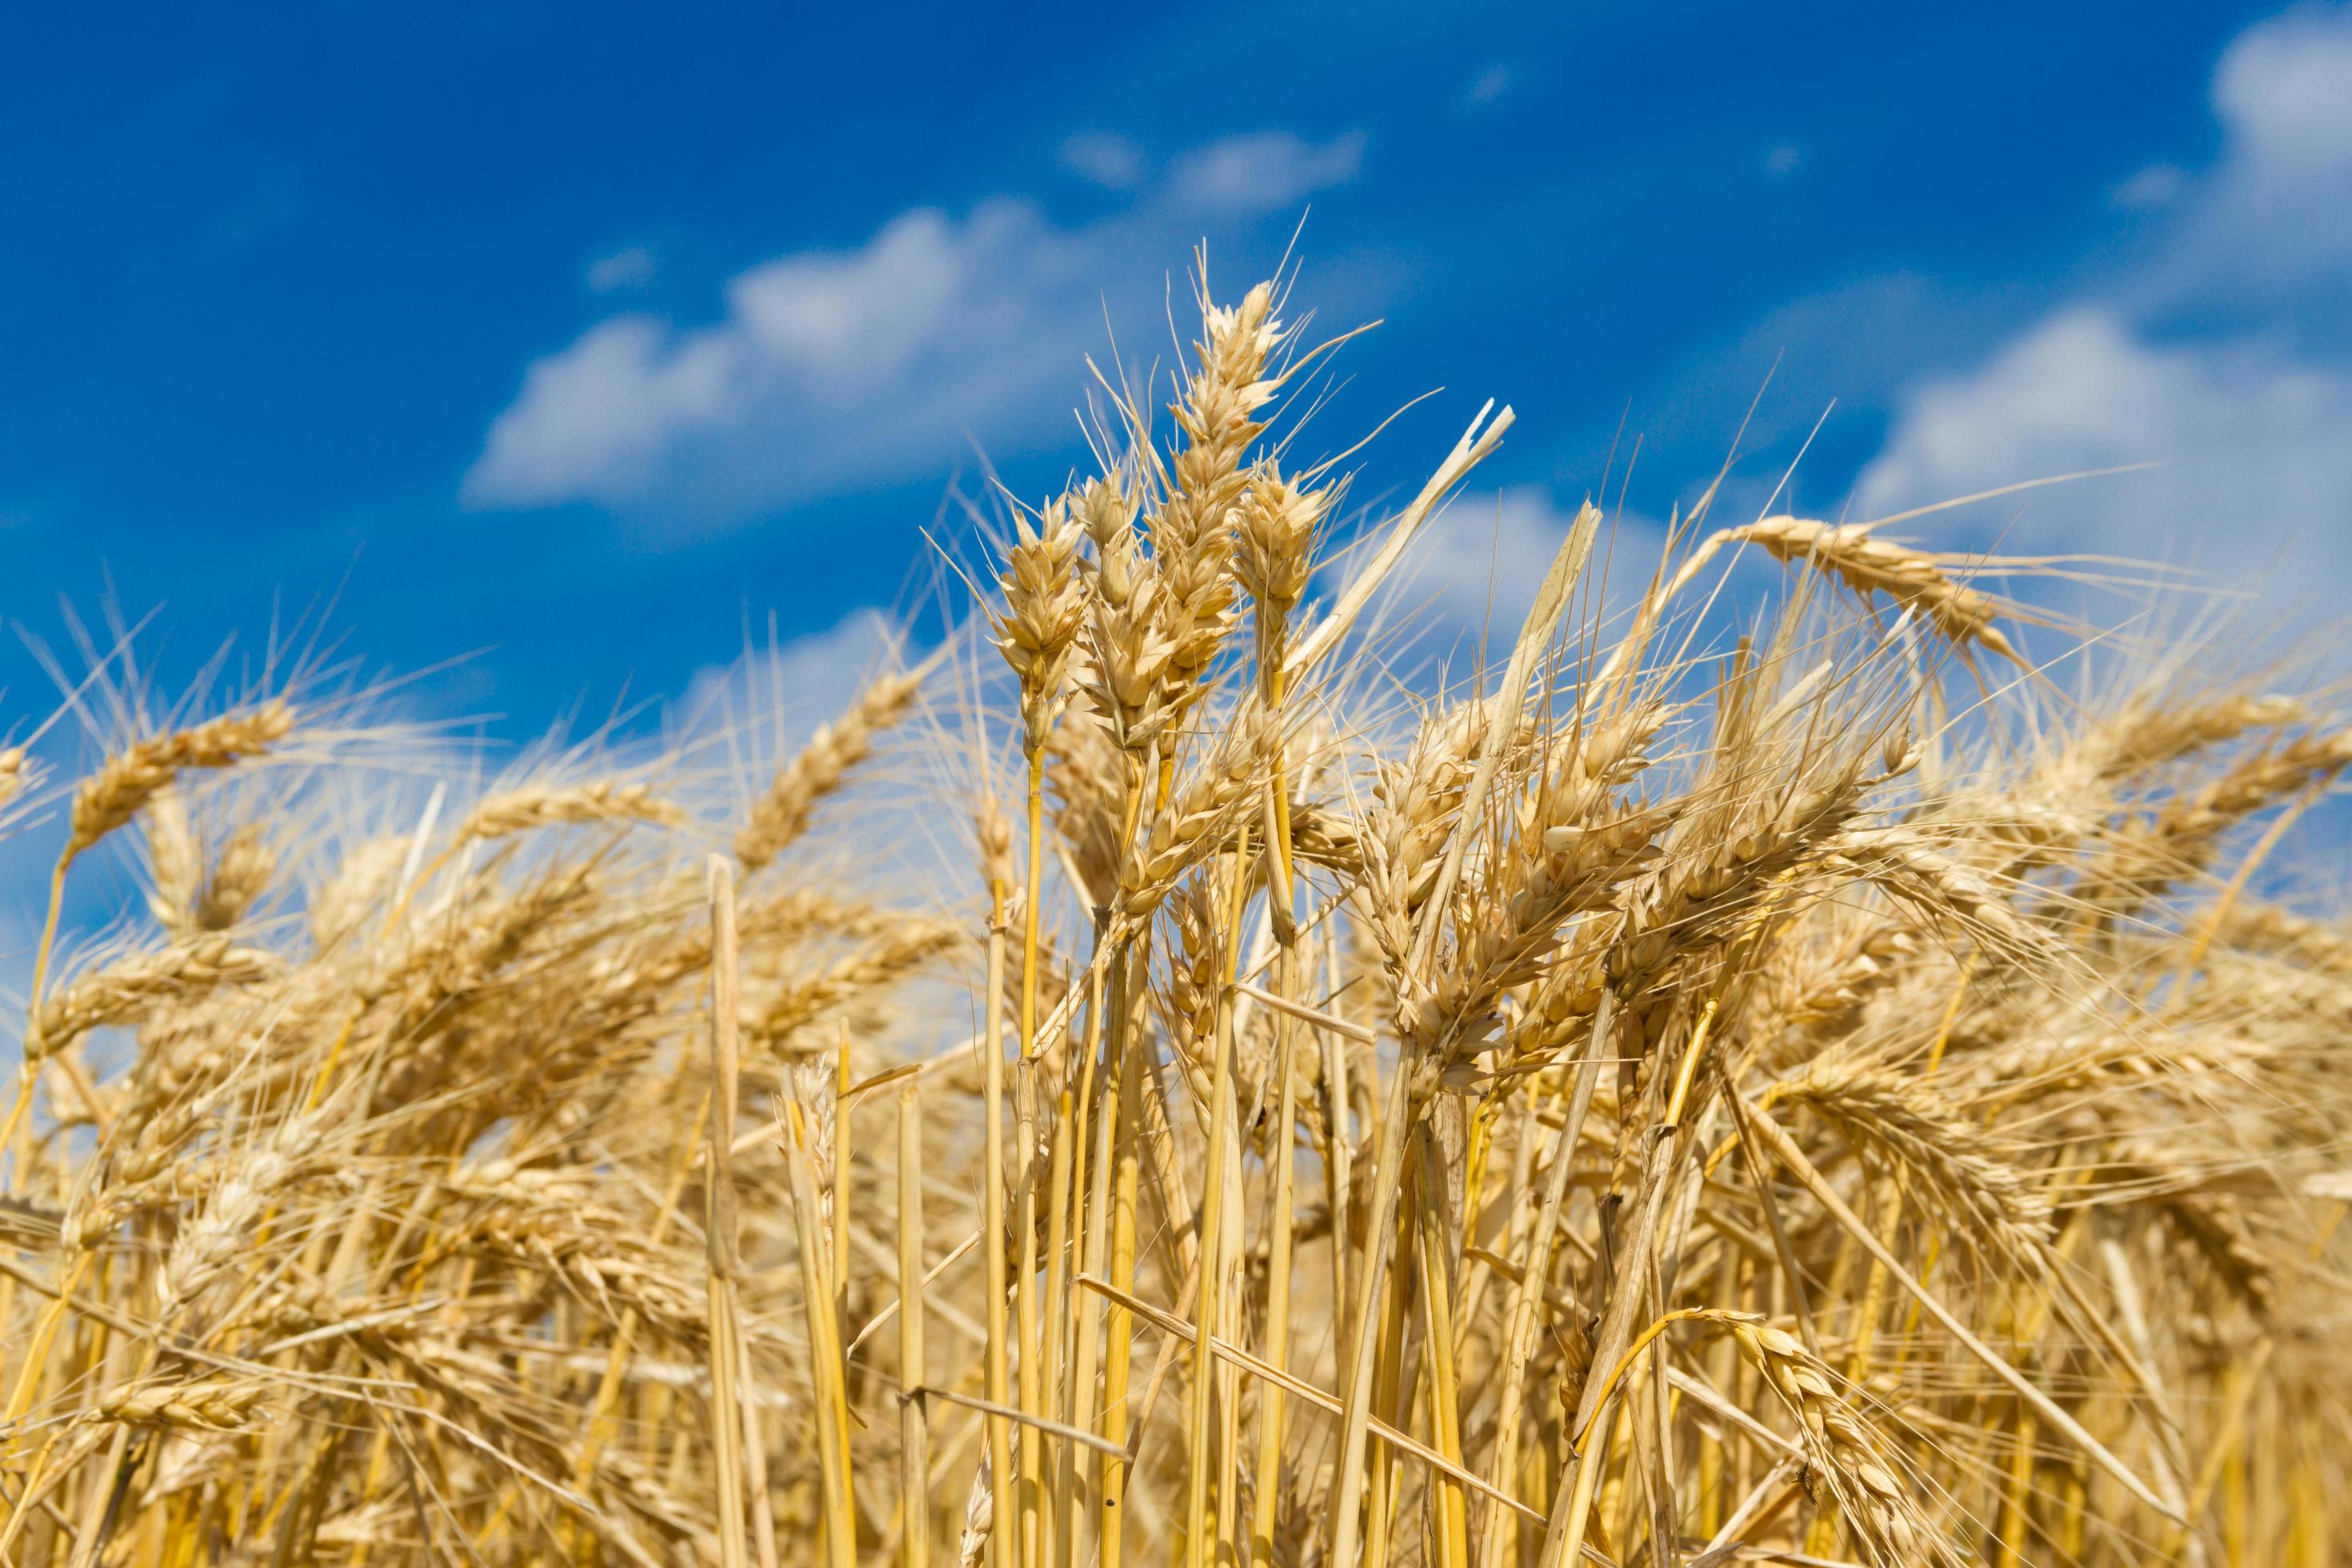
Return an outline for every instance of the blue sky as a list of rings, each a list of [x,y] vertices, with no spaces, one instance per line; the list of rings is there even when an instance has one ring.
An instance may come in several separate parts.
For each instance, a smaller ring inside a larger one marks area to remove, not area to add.
[[[2297,552],[2286,590],[2323,590],[2352,571],[2352,11],[2209,5],[1318,6],[1190,7],[57,6],[19,9],[0,66],[0,730],[54,703],[15,630],[60,640],[59,603],[148,615],[164,684],[220,645],[332,598],[331,627],[375,667],[412,670],[474,653],[413,699],[524,741],[569,714],[686,692],[772,616],[819,706],[868,647],[854,613],[898,601],[945,489],[985,452],[1017,490],[1043,495],[1071,466],[1086,353],[1170,359],[1165,301],[1204,238],[1217,290],[1235,293],[1278,258],[1306,213],[1297,299],[1331,328],[1386,319],[1340,360],[1345,380],[1321,426],[1335,447],[1435,386],[1365,455],[1360,498],[1413,484],[1486,395],[1512,402],[1520,423],[1424,575],[1444,615],[1481,609],[1492,561],[1538,560],[1623,430],[1643,437],[1628,506],[1654,517],[1706,479],[1771,372],[1738,472],[1757,500],[1835,401],[1792,484],[1798,509],[1862,517],[2015,479],[2150,458],[2168,468],[1914,525],[1915,538],[2165,554],[2242,577]]]

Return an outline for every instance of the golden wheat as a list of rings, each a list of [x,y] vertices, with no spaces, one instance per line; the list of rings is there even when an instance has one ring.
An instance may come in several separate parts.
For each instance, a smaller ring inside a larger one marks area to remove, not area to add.
[[[746,799],[739,734],[641,752],[618,742],[468,787],[472,758],[409,758],[444,782],[423,805],[294,689],[119,743],[89,775],[53,791],[23,751],[0,752],[0,831],[65,802],[24,1026],[18,1102],[0,1138],[0,1558],[33,1564],[769,1563],[1517,1568],[1744,1563],[2334,1563],[2347,1537],[2346,1282],[2352,933],[2340,903],[2287,910],[2264,895],[2352,755],[2337,692],[2259,694],[2217,654],[2131,648],[2064,705],[2046,680],[1980,687],[1965,656],[2021,657],[2001,622],[2061,625],[1969,579],[2027,572],[1783,515],[1717,527],[1708,493],[1622,622],[1580,587],[1603,522],[1583,508],[1503,658],[1465,679],[1400,680],[1382,614],[1400,563],[1513,421],[1484,409],[1409,503],[1339,549],[1347,477],[1298,460],[1295,388],[1324,361],[1270,283],[1222,306],[1201,279],[1201,332],[1171,387],[1171,441],[1120,402],[1100,471],[1006,519],[985,593],[929,664],[885,668]],[[1710,558],[1746,543],[1801,569],[1738,616],[1687,590]],[[55,941],[67,880],[119,902]],[[114,884],[78,866],[134,856]]]

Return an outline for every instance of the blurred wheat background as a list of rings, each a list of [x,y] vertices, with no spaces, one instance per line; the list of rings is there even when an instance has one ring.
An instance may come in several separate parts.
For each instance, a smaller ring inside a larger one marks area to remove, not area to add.
[[[1175,375],[1097,383],[1093,470],[950,551],[968,589],[961,631],[790,748],[758,712],[674,745],[592,742],[486,777],[334,683],[281,672],[192,705],[97,670],[76,708],[104,752],[79,777],[0,756],[0,825],[54,851],[0,1203],[0,1555],[16,1563],[1200,1565],[2333,1564],[2348,1551],[2344,1213],[2352,1202],[2352,926],[2268,900],[2303,820],[2352,763],[2343,693],[2189,637],[2099,637],[2036,597],[2049,565],[1919,548],[1934,515],[1865,526],[1690,508],[1656,559],[1631,560],[1589,502],[1517,623],[1429,685],[1394,673],[1414,553],[1444,547],[1443,503],[1513,425],[1490,405],[1419,489],[1342,529],[1353,441],[1303,420],[1332,352],[1279,283],[1218,299],[1202,271],[1195,345]],[[61,896],[107,858],[135,868],[140,897],[61,934]],[[1773,567],[1762,604],[1724,589],[1735,560]]]

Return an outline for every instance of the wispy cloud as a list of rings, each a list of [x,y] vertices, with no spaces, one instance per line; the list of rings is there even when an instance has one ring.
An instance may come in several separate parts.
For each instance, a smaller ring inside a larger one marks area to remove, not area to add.
[[[585,275],[589,287],[599,293],[640,287],[652,281],[656,273],[656,265],[651,251],[644,246],[631,246],[598,258],[590,265]]]
[[[2152,211],[2169,207],[2180,197],[2186,180],[2185,172],[2174,164],[2159,163],[2141,169],[2116,185],[2111,193],[2111,202],[2120,209],[2129,211]]]
[[[1060,149],[1060,162],[1065,168],[1108,190],[1129,191],[1141,183],[1147,170],[1141,150],[1130,139],[1108,132],[1086,132],[1068,137]]]
[[[1498,63],[1483,69],[1472,81],[1465,96],[1470,103],[1482,105],[1497,101],[1508,91],[1512,84],[1512,73],[1506,64]]]
[[[518,399],[496,418],[462,491],[475,508],[527,507],[583,500],[641,515],[720,519],[928,470],[944,474],[971,440],[1013,450],[1066,427],[1074,368],[1104,342],[1106,319],[1156,322],[1170,258],[1182,255],[1210,224],[1221,234],[1247,233],[1254,219],[1293,216],[1307,195],[1355,177],[1363,152],[1360,134],[1318,143],[1281,131],[1233,138],[1190,152],[1120,211],[1087,226],[1061,226],[1027,199],[994,198],[961,216],[928,207],[901,214],[856,249],[793,252],[747,269],[725,285],[725,313],[712,325],[685,330],[650,314],[616,315],[529,367]]]
[[[1358,131],[1322,143],[1310,142],[1289,132],[1275,131],[1231,137],[1198,149],[1179,160],[1173,173],[1174,195],[1187,205],[1262,211],[1291,205],[1317,190],[1353,180],[1360,172],[1367,137]]]

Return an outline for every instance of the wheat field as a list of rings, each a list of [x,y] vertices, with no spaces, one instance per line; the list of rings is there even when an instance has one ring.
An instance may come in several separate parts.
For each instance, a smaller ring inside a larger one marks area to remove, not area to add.
[[[2274,1564],[2322,1568],[2352,1554],[2343,1217],[2352,1202],[2352,931],[2337,907],[2280,904],[2307,818],[2352,761],[2343,693],[2185,637],[2105,637],[2035,605],[2046,564],[1927,551],[1895,526],[1719,516],[1710,489],[1619,595],[1624,536],[1588,503],[1517,625],[1428,678],[1406,674],[1404,570],[1513,420],[1489,406],[1402,505],[1353,506],[1346,448],[1304,420],[1331,355],[1269,284],[1217,305],[1202,281],[1198,337],[1172,378],[1097,384],[1094,470],[971,544],[961,629],[793,747],[759,714],[660,744],[604,737],[490,771],[301,672],[184,703],[102,680],[86,771],[0,752],[0,829],[55,849],[12,1109],[0,1133],[0,1554],[12,1563],[1091,1565]],[[82,887],[118,889],[99,921],[59,921]],[[1734,563],[1769,581],[1763,602],[1724,587]]]

